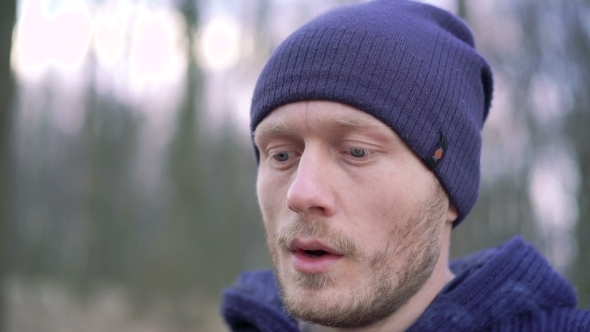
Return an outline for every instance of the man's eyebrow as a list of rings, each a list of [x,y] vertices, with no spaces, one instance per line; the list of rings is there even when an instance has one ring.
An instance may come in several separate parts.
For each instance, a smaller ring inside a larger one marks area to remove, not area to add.
[[[300,124],[298,125],[295,121],[288,119],[277,121],[270,123],[261,123],[254,132],[254,139],[263,139],[275,136],[296,136],[300,132],[299,128]],[[370,119],[346,116],[336,116],[326,123],[319,119],[312,120],[316,126],[335,126],[335,127],[348,129],[353,128],[375,128],[379,126],[376,123]]]
[[[336,126],[344,128],[358,128],[367,129],[363,132],[367,135],[379,140],[386,141],[392,139],[405,145],[393,129],[389,128],[384,124],[378,120],[369,119],[362,117],[363,118],[353,117],[337,117],[335,120]],[[382,130],[387,127],[386,133]],[[390,135],[392,131],[393,135]]]
[[[276,135],[295,135],[297,132],[296,127],[292,121],[286,120],[282,120],[280,121],[273,122],[269,124],[262,123],[256,128],[253,135],[255,139],[258,137],[263,138]]]
[[[374,127],[375,123],[369,119],[352,117],[336,117],[334,122],[335,122],[337,126],[342,127]]]

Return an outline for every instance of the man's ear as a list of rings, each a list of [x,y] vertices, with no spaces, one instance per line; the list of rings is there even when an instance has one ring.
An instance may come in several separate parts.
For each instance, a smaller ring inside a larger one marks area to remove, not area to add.
[[[454,205],[450,202],[449,201],[449,205],[447,213],[447,217],[446,221],[451,224],[457,219],[458,215],[457,211]]]

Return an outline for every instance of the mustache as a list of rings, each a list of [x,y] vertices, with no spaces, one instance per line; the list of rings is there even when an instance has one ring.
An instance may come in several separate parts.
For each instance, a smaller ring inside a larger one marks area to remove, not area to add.
[[[286,250],[294,239],[298,237],[308,237],[317,238],[327,245],[344,255],[353,258],[359,258],[361,254],[359,247],[352,238],[336,230],[330,228],[329,223],[323,219],[317,218],[306,220],[300,214],[296,220],[281,230],[278,239],[278,243],[280,247]]]

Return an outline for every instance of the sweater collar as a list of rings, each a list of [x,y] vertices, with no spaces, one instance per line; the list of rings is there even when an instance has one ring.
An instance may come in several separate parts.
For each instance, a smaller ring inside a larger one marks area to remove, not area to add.
[[[529,244],[525,243],[521,237],[514,237],[503,245],[495,248],[488,249],[451,263],[451,269],[457,276],[436,298],[418,320],[408,331],[440,330],[441,325],[447,327],[448,331],[472,331],[481,329],[505,318],[542,310],[559,307],[576,307],[577,301],[573,289],[565,279],[553,270],[547,261]]]

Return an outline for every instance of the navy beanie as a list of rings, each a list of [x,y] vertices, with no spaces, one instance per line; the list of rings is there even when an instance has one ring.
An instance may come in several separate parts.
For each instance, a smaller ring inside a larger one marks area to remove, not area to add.
[[[406,0],[378,0],[338,8],[318,17],[297,30],[278,46],[264,67],[256,84],[251,107],[251,133],[271,111],[284,104],[308,100],[324,100],[340,102],[364,111],[380,120],[394,130],[437,177],[459,214],[453,226],[461,222],[473,206],[478,196],[480,176],[481,129],[489,111],[493,88],[491,68],[475,49],[473,37],[465,23],[455,16],[439,8]],[[260,153],[255,149],[257,159]]]

